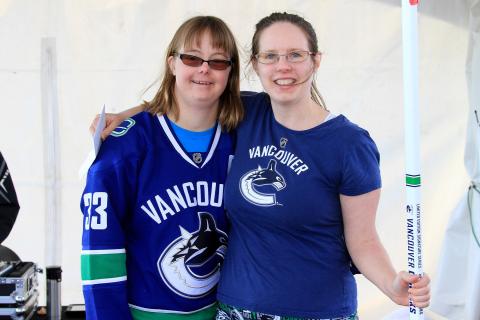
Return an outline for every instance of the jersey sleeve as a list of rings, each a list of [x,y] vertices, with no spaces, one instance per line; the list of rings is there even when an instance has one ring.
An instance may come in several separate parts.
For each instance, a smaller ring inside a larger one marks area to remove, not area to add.
[[[345,149],[343,160],[343,164],[342,177],[339,192],[348,196],[354,196],[370,192],[381,187],[381,179],[379,166],[380,156],[377,148],[374,142],[366,131],[362,129],[351,135],[351,139]]]
[[[85,300],[87,319],[131,319],[127,295],[126,246],[125,223],[128,214],[131,210],[134,193],[136,165],[135,159],[130,159],[107,143],[110,138],[104,143],[96,160],[90,169],[87,178],[87,183],[81,199],[81,208],[83,215],[83,227],[81,265],[82,285]]]
[[[0,154],[0,243],[2,243],[7,237],[12,229],[18,214],[19,206],[15,190],[8,167],[1,153]]]

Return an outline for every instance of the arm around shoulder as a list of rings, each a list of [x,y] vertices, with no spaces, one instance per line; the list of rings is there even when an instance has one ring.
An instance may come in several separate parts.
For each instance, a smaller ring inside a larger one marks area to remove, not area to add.
[[[124,120],[137,114],[145,110],[143,105],[139,105],[134,107],[127,109],[118,113],[107,113],[105,116],[106,125],[101,135],[102,140],[105,140],[111,132],[121,124]],[[90,133],[93,135],[97,127],[99,119],[100,119],[100,115],[97,114],[93,120],[89,128]]]

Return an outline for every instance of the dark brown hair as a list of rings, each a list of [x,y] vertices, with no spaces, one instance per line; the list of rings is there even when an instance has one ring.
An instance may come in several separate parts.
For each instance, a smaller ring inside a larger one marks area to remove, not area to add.
[[[240,97],[240,75],[239,56],[237,46],[234,37],[232,33],[224,21],[216,17],[210,16],[196,16],[184,22],[176,32],[167,49],[165,58],[163,78],[159,89],[153,99],[149,102],[145,101],[142,105],[143,109],[153,114],[161,114],[172,113],[177,121],[179,113],[178,104],[175,97],[175,77],[169,67],[168,62],[168,58],[178,52],[182,47],[189,48],[198,43],[205,32],[210,34],[212,41],[212,46],[223,50],[230,57],[232,64],[226,88],[219,98],[219,109],[218,120],[224,129],[228,131],[236,127],[243,117],[244,112]]]

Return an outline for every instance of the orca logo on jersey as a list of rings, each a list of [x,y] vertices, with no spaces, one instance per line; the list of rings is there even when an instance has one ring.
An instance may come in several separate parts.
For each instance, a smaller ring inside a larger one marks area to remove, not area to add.
[[[212,292],[219,280],[220,272],[220,266],[223,261],[228,238],[226,233],[216,227],[215,221],[212,215],[206,212],[198,212],[199,224],[199,229],[191,233],[179,225],[181,236],[175,239],[163,252],[159,258],[157,264],[160,275],[167,286],[177,294],[185,298],[194,299],[200,298]]]
[[[242,196],[248,201],[256,205],[263,206],[270,206],[277,205],[275,193],[264,193],[259,191],[262,187],[267,186],[273,187],[277,191],[281,190],[286,187],[286,183],[283,177],[276,169],[277,162],[274,159],[270,160],[266,169],[260,167],[256,170],[252,170],[243,175],[240,181],[239,185]]]
[[[134,126],[136,122],[131,118],[127,118],[116,128],[109,134],[115,137],[119,137],[122,136],[126,134],[130,128]]]

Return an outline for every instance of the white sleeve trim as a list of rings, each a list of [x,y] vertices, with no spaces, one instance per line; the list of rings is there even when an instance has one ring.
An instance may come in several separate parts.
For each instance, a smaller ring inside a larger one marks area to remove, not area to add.
[[[127,280],[127,276],[121,276],[123,277],[109,278],[104,279],[88,280],[84,280],[82,281],[82,285],[89,285],[104,284],[109,283],[122,282]]]
[[[141,307],[136,305],[130,304],[129,305],[131,308],[136,309],[142,311],[154,313],[165,313],[184,314],[192,314],[209,308],[215,305],[216,303],[216,302],[196,310],[187,312],[185,311],[181,311],[162,309],[154,309]]]
[[[124,249],[105,249],[101,250],[82,250],[81,253],[83,255],[89,255],[106,254],[113,254],[126,253],[126,250]]]

